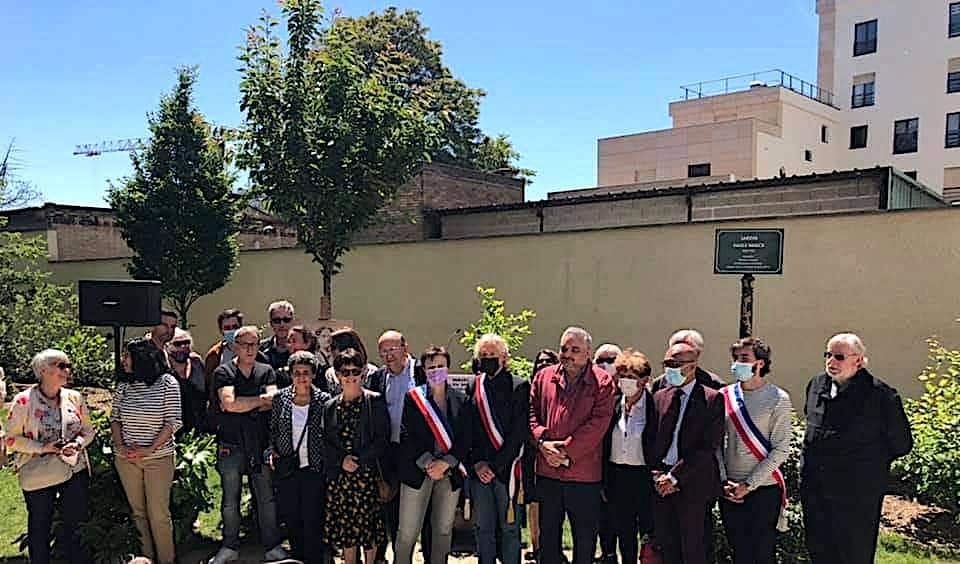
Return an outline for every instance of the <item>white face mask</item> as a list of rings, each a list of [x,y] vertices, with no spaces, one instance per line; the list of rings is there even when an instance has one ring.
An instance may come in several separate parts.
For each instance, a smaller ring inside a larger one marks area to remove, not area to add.
[[[640,389],[639,383],[637,380],[630,378],[620,378],[618,381],[618,385],[621,390],[626,397],[631,397],[635,395]]]

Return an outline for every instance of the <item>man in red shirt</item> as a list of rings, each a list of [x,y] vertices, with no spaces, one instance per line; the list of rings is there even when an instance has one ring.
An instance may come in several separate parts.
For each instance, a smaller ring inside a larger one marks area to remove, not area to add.
[[[541,497],[540,514],[541,564],[561,564],[562,523],[565,515],[569,516],[573,538],[573,564],[591,564],[594,556],[597,527],[601,509],[602,443],[614,410],[615,392],[612,379],[603,369],[591,363],[592,337],[580,327],[570,327],[563,332],[560,343],[560,364],[544,368],[535,376],[530,395],[530,427],[533,438],[538,444],[536,467],[537,492]]]

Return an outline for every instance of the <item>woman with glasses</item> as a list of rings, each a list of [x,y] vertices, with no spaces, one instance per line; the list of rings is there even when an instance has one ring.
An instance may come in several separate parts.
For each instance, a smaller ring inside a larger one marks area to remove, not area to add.
[[[5,447],[15,454],[15,465],[27,507],[27,530],[30,561],[35,564],[48,564],[51,560],[51,532],[55,504],[59,501],[62,522],[59,528],[59,545],[70,563],[88,563],[89,558],[81,543],[79,526],[88,518],[88,489],[90,465],[85,448],[93,441],[95,434],[85,400],[80,392],[65,388],[71,372],[69,357],[61,350],[47,349],[34,356],[31,366],[38,383],[14,396],[6,426]]]
[[[170,493],[175,470],[174,451],[174,434],[182,426],[182,420],[180,387],[175,377],[169,373],[164,353],[150,340],[135,337],[125,345],[121,358],[124,374],[114,395],[111,416],[111,426],[117,471],[131,508],[133,519],[141,538],[142,554],[160,564],[173,564],[175,557],[173,530],[170,508]]]
[[[296,325],[290,328],[287,338],[287,348],[291,355],[302,351],[311,353],[314,357],[317,369],[316,373],[319,377],[314,380],[313,385],[322,391],[328,392],[328,386],[324,375],[329,365],[324,357],[317,349],[317,337],[310,329],[303,325]],[[289,365],[277,370],[278,389],[283,389],[293,384],[293,376],[290,370]]]
[[[603,491],[614,541],[612,549],[619,545],[622,562],[638,562],[638,536],[653,532],[653,512],[654,492],[651,469],[656,426],[653,396],[648,388],[652,369],[647,358],[643,353],[628,348],[616,357],[613,363],[614,377],[619,392],[609,427],[603,443],[604,462]]]
[[[195,429],[202,429],[207,407],[207,399],[205,371],[203,360],[192,348],[193,343],[191,334],[187,331],[176,327],[173,337],[166,347],[172,373],[179,386],[181,402],[182,426],[176,433],[177,439]]]
[[[355,330],[348,328],[344,328],[333,332],[330,336],[330,344],[331,358],[335,359],[338,354],[348,349],[354,349],[362,356],[363,362],[366,368],[362,379],[361,384],[365,386],[368,376],[377,371],[378,367],[372,364],[368,363],[368,357],[366,349],[359,335]],[[326,384],[328,393],[335,395],[341,392],[339,379],[332,365],[325,373]]]
[[[334,366],[342,392],[327,403],[324,413],[325,466],[328,484],[325,534],[329,543],[343,550],[345,564],[355,564],[358,560],[358,548],[364,549],[364,562],[374,562],[377,546],[386,540],[385,528],[382,515],[378,483],[382,478],[379,459],[386,448],[389,436],[389,418],[383,397],[362,387],[362,381],[367,372],[365,358],[357,349],[347,348],[334,357]]]

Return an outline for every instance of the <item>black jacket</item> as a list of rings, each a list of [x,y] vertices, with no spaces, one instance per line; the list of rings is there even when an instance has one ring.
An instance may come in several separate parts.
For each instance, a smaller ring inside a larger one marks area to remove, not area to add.
[[[376,467],[389,441],[389,417],[384,399],[379,394],[364,390],[359,425],[355,433],[356,440],[353,448],[349,452],[339,437],[344,425],[339,418],[337,408],[342,401],[342,394],[332,398],[324,405],[323,422],[324,456],[326,474],[328,481],[335,480],[341,471],[343,459],[349,454],[356,456],[361,466]]]
[[[294,388],[290,386],[279,391],[274,397],[271,411],[270,424],[270,447],[275,454],[281,457],[292,455],[301,436],[293,436],[292,423]],[[311,398],[309,406],[307,426],[307,437],[303,440],[307,443],[309,466],[312,471],[319,472],[324,471],[323,462],[324,447],[323,434],[323,420],[324,404],[330,400],[330,396],[316,387],[312,387]]]
[[[435,437],[425,418],[411,395],[412,390],[405,396],[402,418],[400,448],[400,459],[398,463],[399,480],[412,488],[420,489],[426,476],[425,471],[418,466],[417,462],[426,452],[438,458],[444,457],[437,448]],[[469,413],[465,406],[467,399],[464,393],[447,385],[446,390],[447,409],[444,415],[452,431],[453,447],[448,454],[467,467],[466,458],[469,452]],[[454,464],[448,472],[455,490],[464,483],[461,473]],[[434,409],[440,410],[431,397],[430,401]],[[428,387],[427,396],[431,395]]]
[[[644,402],[645,418],[645,424],[642,437],[644,460],[648,466],[652,466],[652,459],[657,427],[655,403],[652,394],[648,389],[644,388],[643,392],[645,396]],[[603,441],[603,479],[605,484],[607,478],[609,465],[611,465],[610,458],[612,451],[612,434],[618,431],[617,426],[622,414],[623,408],[622,393],[618,392],[611,421]]]
[[[469,463],[465,465],[472,477],[476,477],[473,465],[481,461],[488,462],[499,480],[505,484],[509,484],[509,474],[512,463],[519,453],[521,446],[528,442],[530,435],[529,412],[530,391],[531,387],[530,382],[505,370],[489,381],[488,386],[509,386],[507,405],[492,405],[505,442],[499,452],[495,449],[486,432],[477,409],[475,395],[476,378],[468,384],[467,393],[469,400],[470,424],[471,429]],[[488,390],[488,397],[495,403],[494,397]]]
[[[855,495],[881,495],[886,492],[890,465],[893,460],[910,452],[913,442],[910,427],[897,391],[869,373],[864,367],[851,378],[847,387],[830,399],[831,377],[824,372],[809,381],[806,391],[805,415],[806,423],[801,471],[801,482],[828,494]]]

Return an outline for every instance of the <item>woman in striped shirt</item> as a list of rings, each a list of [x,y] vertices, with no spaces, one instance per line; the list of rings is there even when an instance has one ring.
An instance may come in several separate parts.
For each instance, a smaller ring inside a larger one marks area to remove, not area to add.
[[[143,554],[160,564],[173,564],[175,557],[172,521],[169,507],[171,486],[174,474],[174,434],[182,424],[179,384],[169,372],[164,353],[150,340],[136,337],[127,343],[122,355],[124,374],[114,396],[111,423],[117,470],[133,514],[134,521],[141,537]]]

